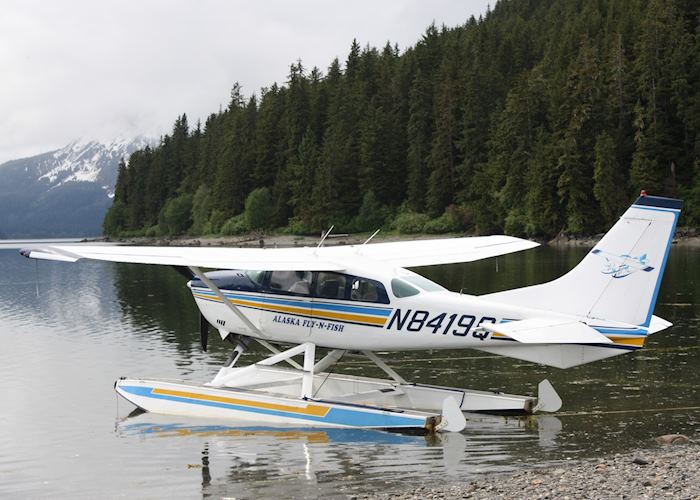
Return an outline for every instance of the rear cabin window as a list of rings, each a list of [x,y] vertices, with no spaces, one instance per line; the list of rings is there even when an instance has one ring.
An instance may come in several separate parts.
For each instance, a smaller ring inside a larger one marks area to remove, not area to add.
[[[346,299],[346,294],[347,276],[342,274],[330,272],[319,272],[317,275],[316,290],[315,296],[317,297],[331,299]]]
[[[401,279],[395,278],[391,281],[392,291],[395,297],[400,298],[412,296],[416,295],[420,293],[420,291],[412,285]]]
[[[309,271],[271,271],[269,281],[269,290],[273,293],[294,295],[307,296],[311,295],[312,273]]]

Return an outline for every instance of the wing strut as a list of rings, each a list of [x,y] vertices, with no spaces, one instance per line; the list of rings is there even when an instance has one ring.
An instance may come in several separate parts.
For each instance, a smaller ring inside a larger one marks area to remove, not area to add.
[[[233,304],[226,298],[222,292],[198,267],[192,266],[188,266],[193,273],[206,284],[209,289],[213,291],[232,312],[248,327],[251,332],[263,338],[269,338],[264,334],[242,313],[238,307]]]

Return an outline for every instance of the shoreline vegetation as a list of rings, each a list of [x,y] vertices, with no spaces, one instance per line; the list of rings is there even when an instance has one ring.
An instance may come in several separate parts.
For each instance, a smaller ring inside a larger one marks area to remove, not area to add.
[[[402,500],[452,498],[491,499],[500,498],[599,499],[603,498],[634,499],[668,498],[689,499],[700,499],[700,469],[697,462],[700,452],[700,444],[691,443],[650,446],[641,446],[627,452],[593,458],[572,460],[536,466],[527,469],[503,473],[488,473],[474,477],[464,482],[424,484],[402,488],[376,495],[357,495],[350,498],[389,498]]]
[[[104,241],[132,245],[155,246],[173,246],[194,247],[198,246],[264,248],[313,247],[318,245],[322,236],[294,235],[279,233],[262,233],[257,232],[236,236],[206,235],[201,237],[185,236],[153,237],[112,238],[106,237],[84,241]],[[595,235],[585,236],[576,236],[561,234],[552,239],[546,240],[533,239],[546,246],[561,246],[592,247],[599,241],[603,233]],[[442,234],[403,234],[390,232],[385,234],[379,233],[370,242],[375,243],[421,239],[434,239],[456,237],[467,237],[475,235],[454,233]],[[373,233],[335,234],[331,233],[324,242],[324,246],[349,245],[363,244]],[[692,247],[700,247],[700,231],[695,228],[680,228],[676,233],[673,240],[673,245]]]

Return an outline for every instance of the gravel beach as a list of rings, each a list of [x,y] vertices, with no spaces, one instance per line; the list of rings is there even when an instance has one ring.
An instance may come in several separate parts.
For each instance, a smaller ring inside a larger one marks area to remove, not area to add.
[[[700,499],[700,444],[690,443],[656,446],[644,449],[587,460],[575,460],[510,473],[490,474],[462,483],[424,485],[404,490],[388,491],[377,495],[361,496],[357,498],[426,499],[459,498],[482,499],[514,498],[537,499],[648,499],[664,498],[685,499]]]

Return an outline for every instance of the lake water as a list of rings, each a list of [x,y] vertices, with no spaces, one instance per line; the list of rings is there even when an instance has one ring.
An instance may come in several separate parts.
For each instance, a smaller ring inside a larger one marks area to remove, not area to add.
[[[146,414],[128,418],[133,407],[115,396],[112,385],[119,376],[180,378],[203,382],[210,379],[229,354],[225,344],[213,338],[208,354],[199,351],[197,310],[181,276],[169,268],[92,262],[75,264],[29,261],[13,250],[0,248],[0,497],[102,498],[341,497],[426,481],[462,481],[478,474],[609,453],[651,444],[656,435],[676,432],[697,435],[700,418],[700,249],[673,247],[655,313],[676,325],[650,338],[645,350],[563,371],[467,350],[394,354],[391,365],[406,378],[429,383],[530,394],[542,378],[550,379],[565,403],[557,415],[511,418],[469,415],[466,431],[424,438],[374,431],[254,428],[238,428],[216,421],[197,421]],[[549,280],[567,271],[586,253],[585,249],[539,249],[477,263],[421,269],[422,273],[449,288],[479,294]],[[347,364],[346,372],[381,376],[370,364],[356,362]],[[247,362],[261,357],[260,351],[245,354]]]

